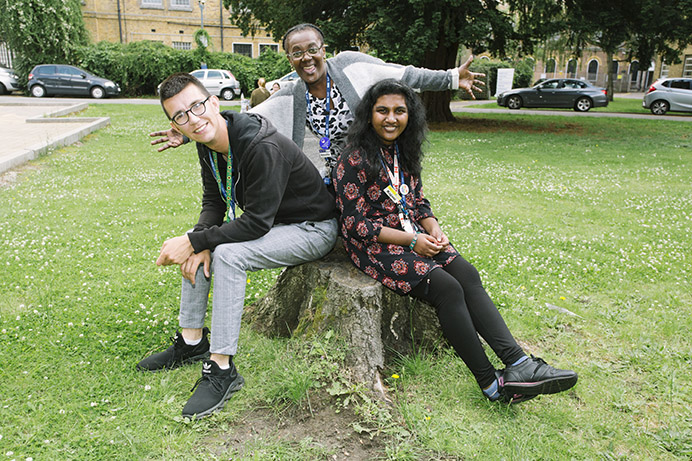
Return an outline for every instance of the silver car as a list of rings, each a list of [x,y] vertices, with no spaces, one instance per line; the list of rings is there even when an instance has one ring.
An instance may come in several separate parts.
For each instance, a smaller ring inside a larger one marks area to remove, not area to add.
[[[19,90],[19,85],[18,78],[14,71],[8,68],[0,67],[0,94],[6,94],[15,91]]]
[[[230,71],[218,69],[200,69],[189,73],[197,78],[212,95],[218,96],[224,100],[232,100],[235,96],[240,95],[241,91],[239,83]]]
[[[643,107],[649,109],[654,115],[662,115],[669,111],[692,112],[692,78],[665,78],[658,80],[651,85],[644,97],[643,102]]]

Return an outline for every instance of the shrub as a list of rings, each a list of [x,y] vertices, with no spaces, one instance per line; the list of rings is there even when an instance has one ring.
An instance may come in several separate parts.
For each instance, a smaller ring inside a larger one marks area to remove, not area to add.
[[[177,50],[158,42],[140,41],[127,44],[101,42],[79,47],[74,64],[92,73],[112,80],[120,85],[124,96],[155,95],[158,84],[173,72],[190,72],[201,67],[202,61],[210,68],[217,68],[230,70],[240,82],[242,91],[247,94],[254,89],[256,80],[260,77],[270,80],[280,77],[290,71],[290,66],[286,57],[270,50],[264,51],[260,57],[256,59],[233,53],[217,52],[197,49],[193,50]]]

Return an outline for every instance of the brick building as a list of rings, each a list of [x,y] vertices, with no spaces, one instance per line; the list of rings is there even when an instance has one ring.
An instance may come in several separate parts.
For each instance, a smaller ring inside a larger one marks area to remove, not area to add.
[[[670,77],[685,77],[692,78],[692,44],[684,50],[680,58],[683,62],[668,66],[659,59],[650,63],[640,63],[637,59],[627,63],[625,53],[614,56],[612,65],[615,70],[616,80],[613,85],[616,92],[637,92],[646,91],[649,85],[659,78]],[[540,78],[577,78],[586,80],[595,85],[605,87],[607,83],[607,55],[598,48],[594,47],[585,49],[580,58],[575,58],[569,55],[563,56],[556,53],[552,56],[541,60],[537,60],[534,67],[534,81]]]
[[[215,51],[233,52],[256,58],[266,46],[279,52],[280,46],[263,28],[255,37],[244,37],[239,29],[230,23],[228,10],[224,9],[220,0],[82,0],[82,10],[84,21],[93,41],[104,41],[128,43],[145,40],[158,41],[178,49],[191,49],[195,47],[193,35],[202,25],[211,38],[210,48]]]

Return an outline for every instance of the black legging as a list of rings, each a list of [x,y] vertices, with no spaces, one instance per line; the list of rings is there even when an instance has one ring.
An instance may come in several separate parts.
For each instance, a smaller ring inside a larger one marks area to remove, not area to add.
[[[505,365],[510,365],[525,354],[511,334],[501,315],[483,287],[478,272],[474,266],[458,255],[452,262],[443,268],[438,268],[431,271],[428,276],[411,291],[410,295],[423,300],[436,307],[438,318],[446,338],[471,371],[482,389],[488,386],[495,380],[495,369],[488,359],[478,337],[479,333]]]

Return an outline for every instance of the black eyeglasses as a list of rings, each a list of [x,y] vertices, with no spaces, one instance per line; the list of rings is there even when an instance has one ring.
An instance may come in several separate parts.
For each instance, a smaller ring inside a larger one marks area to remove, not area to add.
[[[206,110],[206,102],[210,99],[211,95],[204,100],[200,102],[193,104],[188,110],[180,112],[173,116],[172,120],[179,126],[186,124],[189,120],[189,114],[190,112],[196,116],[200,116],[204,114]]]
[[[318,47],[312,47],[303,52],[303,50],[291,52],[292,53],[287,53],[292,59],[297,60],[301,59],[306,53],[312,57],[317,56],[320,52],[323,45],[322,45]]]

